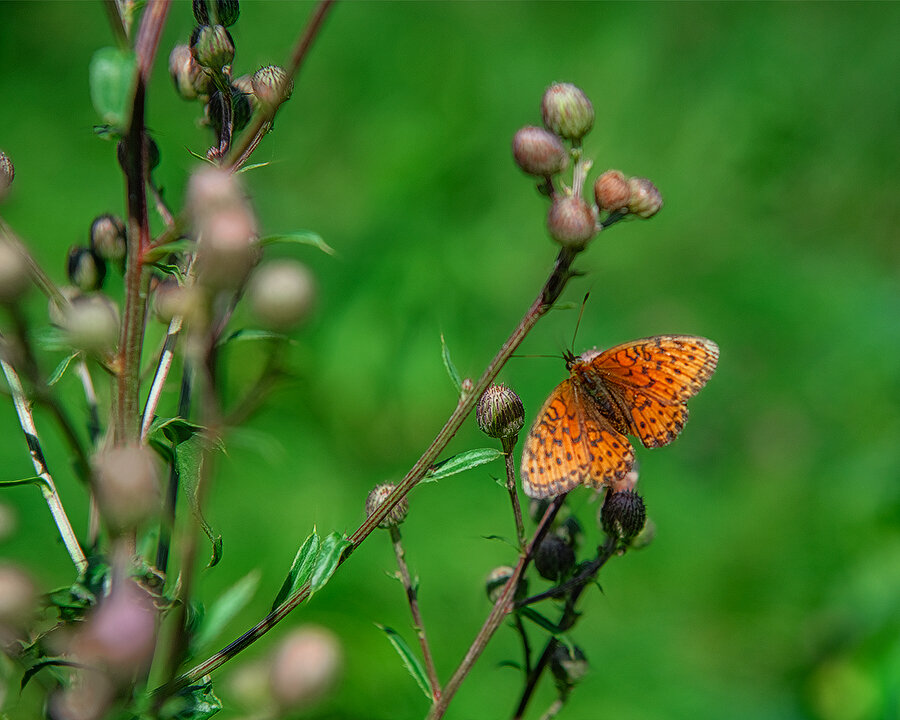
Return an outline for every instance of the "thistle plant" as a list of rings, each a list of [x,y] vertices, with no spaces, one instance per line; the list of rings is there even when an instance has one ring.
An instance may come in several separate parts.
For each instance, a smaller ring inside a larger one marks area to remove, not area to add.
[[[250,162],[286,101],[304,92],[299,74],[332,5],[328,0],[315,6],[288,62],[238,73],[239,55],[231,29],[241,20],[238,0],[193,0],[195,30],[167,56],[173,87],[211,132],[181,199],[168,197],[153,175],[173,150],[152,137],[146,93],[166,16],[185,8],[162,0],[139,8],[133,3],[108,4],[118,47],[98,50],[91,67],[91,94],[100,117],[96,141],[114,143],[128,202],[119,212],[103,208],[60,264],[68,283],[57,284],[28,251],[28,230],[0,221],[0,300],[4,313],[0,360],[35,475],[2,481],[5,493],[25,484],[38,486],[72,565],[72,584],[45,595],[41,612],[27,570],[0,567],[4,598],[0,637],[22,685],[41,683],[49,718],[208,718],[222,707],[215,691],[218,668],[234,660],[328,583],[372,532],[381,529],[391,542],[418,647],[406,643],[407,631],[380,626],[425,696],[421,714],[440,719],[495,632],[506,623],[521,643],[519,696],[510,700],[511,717],[523,718],[541,679],[552,679],[558,695],[543,717],[557,715],[589,666],[577,642],[577,621],[590,607],[586,597],[606,562],[648,542],[646,513],[633,471],[598,489],[598,520],[606,539],[597,547],[584,547],[583,523],[566,503],[567,494],[531,501],[521,495],[516,456],[531,402],[495,380],[530,330],[553,308],[567,284],[579,274],[574,262],[620,221],[655,216],[663,202],[653,182],[608,169],[593,183],[593,198],[585,199],[591,165],[582,146],[595,121],[593,107],[582,89],[566,83],[550,85],[539,104],[543,126],[524,126],[513,138],[512,156],[547,203],[546,229],[557,248],[552,270],[530,306],[477,380],[459,376],[445,342],[442,358],[458,398],[443,427],[404,476],[379,485],[360,504],[360,527],[307,534],[266,616],[209,658],[198,655],[255,592],[257,573],[239,580],[206,609],[196,600],[197,564],[217,568],[224,543],[204,515],[231,432],[264,404],[285,374],[289,335],[315,311],[318,280],[299,259],[269,261],[267,247],[288,242],[298,254],[332,249],[313,231],[265,237],[240,173],[265,170]],[[441,622],[420,606],[414,565],[421,565],[427,583],[428,559],[407,548],[401,531],[412,488],[488,464],[501,465],[512,511],[497,507],[498,522],[512,538],[508,565],[490,571],[486,589],[491,606],[481,627],[451,675],[441,678],[425,622]],[[254,717],[280,717],[336,688],[343,651],[326,627],[290,632],[265,664],[269,694]],[[239,338],[258,340],[266,349],[258,380],[237,399],[224,397],[224,347]],[[52,475],[67,462],[74,467],[91,510],[82,523],[69,518]],[[472,414],[488,439],[485,446],[446,456],[446,445]],[[47,456],[32,411],[41,406],[64,438],[66,456]],[[83,391],[77,408],[65,405],[56,387],[64,373],[75,373]],[[14,159],[0,153],[0,200],[14,189]],[[29,315],[24,298],[33,285],[47,297],[47,317]],[[235,309],[245,301],[259,326],[250,331],[234,328]],[[147,327],[161,319],[167,327],[156,348]],[[122,275],[121,294],[104,293],[114,275]],[[37,327],[49,341],[35,345]],[[151,215],[164,229],[151,233]]]

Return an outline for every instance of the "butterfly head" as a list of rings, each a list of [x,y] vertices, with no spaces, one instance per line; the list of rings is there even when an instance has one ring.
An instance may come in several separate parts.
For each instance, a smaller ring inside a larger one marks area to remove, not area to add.
[[[597,356],[601,354],[601,351],[594,349],[586,351],[580,355],[576,356],[571,351],[565,350],[563,356],[566,363],[567,370],[571,371],[573,367],[588,363]]]

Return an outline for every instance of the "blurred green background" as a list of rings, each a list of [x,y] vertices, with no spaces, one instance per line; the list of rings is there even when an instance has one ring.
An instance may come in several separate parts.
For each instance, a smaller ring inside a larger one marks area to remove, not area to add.
[[[665,210],[650,222],[629,222],[601,235],[577,262],[586,275],[571,282],[563,300],[577,303],[590,291],[575,351],[659,333],[704,334],[721,345],[720,369],[692,405],[692,420],[677,443],[656,452],[639,449],[640,485],[658,533],[650,548],[612,561],[582,602],[584,617],[572,634],[593,665],[562,717],[863,719],[900,717],[900,284],[900,82],[900,4],[345,3],[335,6],[282,114],[254,157],[271,165],[244,175],[265,232],[315,229],[339,252],[335,259],[308,248],[277,249],[310,264],[320,282],[317,314],[297,335],[292,361],[298,375],[246,429],[232,436],[209,502],[209,518],[224,536],[224,561],[199,577],[199,593],[207,602],[256,567],[263,575],[254,601],[226,630],[226,642],[265,614],[297,549],[310,530],[352,532],[362,520],[364,496],[375,483],[401,477],[435,435],[456,402],[439,357],[442,332],[462,373],[476,378],[532,301],[556,255],[544,227],[545,204],[511,160],[510,141],[518,126],[538,123],[541,92],[553,81],[574,81],[592,98],[598,116],[585,147],[598,172],[610,167],[654,179],[666,199]],[[60,283],[68,245],[86,242],[91,219],[105,210],[123,213],[124,195],[112,145],[96,138],[86,73],[91,54],[112,41],[100,3],[0,3],[0,145],[16,162],[16,185],[0,211]],[[416,488],[403,532],[441,678],[450,676],[489,611],[482,580],[492,567],[515,562],[511,548],[484,535],[514,535],[506,492],[493,481],[500,464]],[[384,574],[394,569],[388,537],[376,532],[312,601],[244,655],[257,658],[271,651],[289,627],[318,622],[339,634],[346,667],[338,690],[303,716],[354,719],[421,718],[427,705],[374,622],[392,625],[414,640],[401,587]],[[174,3],[148,94],[147,118],[164,155],[157,176],[175,206],[209,137],[197,124],[199,106],[178,100],[166,72],[167,54],[193,27],[189,3]],[[27,566],[43,590],[72,582],[72,569],[37,490],[16,487],[0,498],[15,524],[0,541],[1,557]],[[245,1],[235,28],[235,75],[286,59],[312,5]],[[521,678],[499,662],[520,659],[517,638],[506,627],[497,634],[450,708],[447,718],[508,718],[518,697]],[[520,393],[530,418],[565,372],[559,360],[525,357],[512,360],[500,376]],[[52,470],[79,532],[85,528],[85,501],[46,413],[37,414]],[[524,343],[521,355],[557,355],[570,344],[577,311],[550,313]],[[9,400],[0,414],[0,462],[7,480],[33,473]],[[261,354],[238,347],[227,358],[233,392],[253,380]],[[235,669],[227,664],[215,677],[229,719],[245,713],[229,688]],[[595,503],[581,490],[570,501],[596,543]],[[1,709],[12,719],[33,707],[37,689],[7,696]],[[489,444],[470,420],[447,452]],[[537,718],[554,696],[545,678],[529,716]],[[45,303],[35,295],[29,313],[40,323]],[[74,378],[65,379],[62,391],[77,397]],[[175,386],[163,404],[174,409]]]

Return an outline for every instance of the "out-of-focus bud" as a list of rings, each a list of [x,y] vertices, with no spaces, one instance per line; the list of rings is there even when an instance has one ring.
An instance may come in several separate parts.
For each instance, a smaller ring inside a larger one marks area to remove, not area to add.
[[[587,674],[589,666],[583,651],[577,646],[567,647],[561,644],[556,645],[550,659],[550,668],[557,686],[560,690],[567,691],[577,684]]]
[[[0,640],[5,645],[6,631],[21,627],[29,622],[35,611],[37,594],[35,586],[28,574],[16,566],[7,564],[0,564]]]
[[[269,686],[271,674],[271,658],[267,657],[259,659],[246,661],[235,667],[225,680],[228,695],[234,698],[237,704],[246,709],[254,707],[261,708],[269,704],[271,699]]]
[[[273,697],[282,709],[310,706],[326,695],[336,684],[342,668],[343,658],[339,640],[335,634],[323,627],[307,626],[295,630],[282,641],[273,659],[270,682]]]
[[[12,243],[0,237],[0,304],[13,304],[23,296],[30,286],[30,278],[28,265],[22,251]]]
[[[18,526],[18,519],[16,513],[13,508],[6,504],[0,503],[0,542],[6,540],[14,534]]]
[[[494,604],[498,599],[504,587],[513,575],[514,569],[509,566],[499,566],[491,571],[488,575],[485,581],[485,588],[488,599]],[[527,596],[527,578],[521,577],[514,594],[514,599],[518,600]]]
[[[124,260],[127,251],[126,238],[126,229],[124,223],[118,216],[106,213],[96,217],[92,223],[90,231],[90,242],[92,250],[103,259],[107,261],[118,262]]]
[[[252,75],[246,74],[235,78],[232,82],[233,93],[242,93],[250,106],[251,114],[257,110],[259,102],[253,91],[252,80]]]
[[[559,524],[553,534],[571,547],[577,551],[583,537],[583,528],[575,515],[571,515]]]
[[[74,298],[64,312],[61,324],[65,331],[69,342],[76,348],[92,353],[101,353],[113,348],[117,340],[119,324],[118,309],[110,298],[100,293],[95,293],[88,295],[79,295]]]
[[[101,451],[93,459],[95,488],[102,515],[114,530],[121,531],[132,529],[157,515],[161,506],[159,472],[156,457],[148,447],[139,445],[130,445]]]
[[[152,308],[155,315],[161,322],[168,324],[176,316],[181,316],[186,322],[205,324],[207,317],[207,303],[203,293],[197,288],[193,286],[179,286],[175,278],[170,276],[159,282],[153,290]]]
[[[261,68],[254,73],[251,80],[253,92],[262,107],[268,109],[276,107],[290,98],[293,90],[293,81],[281,67],[274,65],[269,65]]]
[[[294,327],[308,316],[312,308],[315,297],[315,283],[311,272],[301,263],[290,260],[280,260],[268,263],[259,268],[251,279],[248,291],[250,305],[254,313],[264,327],[275,330],[284,331]]]
[[[566,168],[568,161],[568,154],[558,136],[542,128],[531,126],[527,126],[517,131],[513,140],[513,153],[515,161],[520,168],[529,174],[543,177],[555,175]]]
[[[232,86],[232,123],[234,132],[240,132],[248,123],[251,117],[253,108],[249,96]],[[222,118],[224,117],[223,94],[217,89],[211,94],[207,110],[209,121],[217,133],[221,133],[222,125]]]
[[[607,534],[627,542],[636,536],[643,528],[646,521],[646,509],[642,498],[637,492],[633,491],[616,492],[608,491],[600,510],[600,523],[603,529]]]
[[[14,179],[15,174],[13,162],[6,153],[0,150],[0,202],[4,199]]]
[[[592,105],[582,90],[576,86],[568,83],[559,83],[551,86],[545,91],[541,105],[543,121],[548,129],[561,137],[573,140],[579,140],[591,129],[594,119],[594,111]]]
[[[66,322],[66,314],[69,309],[69,305],[82,296],[81,292],[76,287],[67,285],[59,288],[61,294],[64,300],[64,304],[60,307],[52,298],[48,303],[48,315],[50,322],[58,327],[65,328]]]
[[[511,438],[517,435],[524,425],[524,408],[521,400],[515,392],[502,384],[490,386],[479,399],[476,409],[476,420],[479,427],[487,436],[494,438]]]
[[[391,483],[385,483],[376,486],[369,494],[366,499],[365,508],[367,517],[371,516],[383,503],[394,490],[395,485]],[[379,524],[380,528],[387,529],[398,526],[405,520],[409,508],[408,499],[405,497],[395,505],[384,519]]]
[[[551,237],[562,246],[575,251],[583,250],[596,233],[596,219],[592,208],[579,197],[573,196],[555,198],[548,213],[547,224]]]
[[[594,196],[599,210],[613,212],[620,210],[627,207],[631,197],[631,189],[625,175],[619,170],[608,170],[598,177],[594,185]]]
[[[199,65],[215,72],[221,72],[224,67],[232,63],[235,53],[235,49],[232,37],[226,28],[220,24],[214,25],[203,25],[195,28],[191,36],[190,50]]]
[[[529,501],[528,512],[529,516],[533,522],[537,523],[542,519],[548,508],[552,500],[544,498],[545,499],[532,499]]]
[[[207,25],[217,23],[226,26],[230,26],[236,22],[239,16],[239,4],[238,0],[193,0],[192,7],[194,16],[198,23],[202,25]]]
[[[540,575],[546,579],[557,583],[568,576],[575,564],[575,554],[573,548],[560,538],[554,535],[548,535],[541,542],[536,549],[534,557],[534,564]]]
[[[650,218],[660,210],[663,204],[663,200],[660,192],[651,180],[644,178],[632,177],[628,180],[630,191],[630,198],[628,204],[628,211],[642,218]]]
[[[90,248],[72,246],[69,250],[67,258],[67,273],[70,282],[84,292],[90,292],[101,288],[106,274],[106,265],[102,258]]]
[[[246,197],[238,181],[231,172],[225,169],[211,166],[204,166],[193,173],[190,178],[188,186],[186,203],[188,212],[195,221],[202,220],[224,208],[228,208],[246,202]]]
[[[200,95],[208,95],[210,90],[211,79],[195,59],[188,45],[181,44],[174,47],[169,57],[169,71],[177,92],[182,99],[189,100],[194,100]]]
[[[75,673],[68,687],[55,691],[48,701],[48,720],[104,720],[114,699],[115,689],[111,681],[104,673],[89,668]]]

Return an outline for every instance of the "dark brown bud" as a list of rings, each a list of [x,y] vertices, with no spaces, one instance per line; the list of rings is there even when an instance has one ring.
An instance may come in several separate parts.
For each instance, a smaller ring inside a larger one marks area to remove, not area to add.
[[[572,250],[579,251],[583,250],[596,233],[596,220],[592,208],[580,198],[575,196],[555,198],[548,214],[547,225],[551,236],[557,243]]]
[[[574,85],[567,83],[559,83],[551,86],[545,91],[542,101],[542,115],[545,126],[551,131],[561,137],[572,140],[579,140],[591,129],[594,119],[594,110],[589,100],[582,90]]]
[[[238,0],[193,0],[192,7],[194,16],[198,23],[202,25],[219,24],[225,26],[230,26],[236,22],[239,16],[239,4]]]
[[[110,214],[103,214],[94,219],[90,231],[90,237],[91,249],[101,258],[108,261],[119,262],[125,259],[126,251],[126,229],[122,220],[117,216]]]
[[[627,542],[636,536],[643,528],[646,521],[646,508],[640,495],[634,491],[613,492],[607,491],[600,513],[601,526],[607,534]]]
[[[598,208],[602,211],[614,212],[627,207],[631,197],[631,189],[625,175],[619,170],[608,170],[598,177],[594,185],[594,195]]]
[[[513,140],[513,153],[515,161],[520,168],[529,174],[542,177],[555,175],[565,169],[568,162],[568,154],[559,137],[540,127],[528,126],[517,131]]]
[[[391,483],[385,483],[377,486],[371,491],[367,497],[365,505],[367,517],[371,516],[393,492],[395,485]],[[380,528],[387,529],[400,525],[405,519],[408,512],[408,500],[404,497],[395,505],[384,519],[379,524]]]
[[[577,646],[568,647],[562,644],[557,644],[550,658],[550,668],[557,686],[561,690],[569,690],[581,680],[587,673],[589,666],[583,651]]]
[[[89,248],[74,246],[69,249],[67,260],[67,271],[70,282],[84,292],[96,291],[102,286],[106,273],[106,265],[102,258]]]
[[[642,218],[650,218],[660,210],[663,204],[663,200],[660,192],[654,184],[649,179],[633,177],[629,179],[630,197],[628,204],[628,211]]]
[[[541,542],[535,551],[534,564],[540,575],[546,579],[557,583],[568,576],[575,564],[575,554],[573,548],[566,542],[555,535],[548,535]]]
[[[487,436],[494,438],[508,438],[516,436],[524,424],[524,408],[521,400],[515,392],[503,384],[490,386],[478,401],[476,412],[476,420],[479,427]]]

